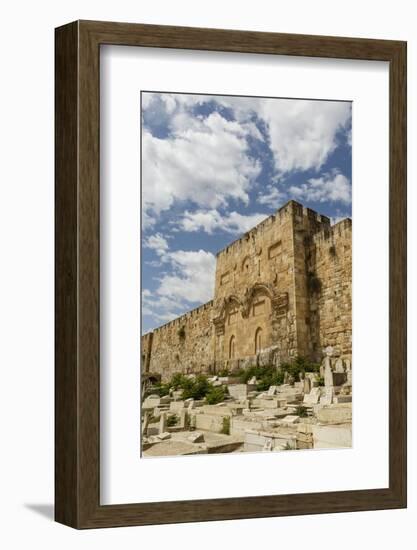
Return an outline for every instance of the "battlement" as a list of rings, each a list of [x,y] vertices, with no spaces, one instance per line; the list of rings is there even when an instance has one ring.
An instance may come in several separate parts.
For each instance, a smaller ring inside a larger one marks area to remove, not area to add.
[[[319,244],[322,242],[330,240],[336,240],[340,237],[347,238],[351,239],[352,223],[351,218],[345,218],[331,226],[323,228],[318,232],[313,235],[313,241],[315,244]]]
[[[156,333],[163,331],[182,324],[196,317],[205,311],[212,308],[213,304],[213,300],[209,301],[195,308],[172,320],[165,323],[154,329],[154,330],[144,334],[143,337],[147,336],[153,332]]]
[[[290,200],[271,215],[248,231],[239,238],[233,241],[224,248],[216,253],[217,258],[225,254],[228,254],[236,251],[236,249],[243,245],[248,241],[252,240],[256,240],[257,237],[262,238],[263,234],[275,225],[280,225],[289,219],[299,218],[298,222],[307,221],[310,226],[318,229],[322,226],[330,227],[330,218],[302,205],[296,201]]]

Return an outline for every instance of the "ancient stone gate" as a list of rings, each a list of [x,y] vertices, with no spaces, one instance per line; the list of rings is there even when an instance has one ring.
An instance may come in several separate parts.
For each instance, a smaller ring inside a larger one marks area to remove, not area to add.
[[[323,349],[332,345],[336,356],[351,360],[351,339],[352,223],[350,219],[345,219],[332,226],[329,219],[291,200],[271,216],[249,231],[217,254],[214,299],[209,302],[158,328],[142,337],[142,372],[158,373],[165,380],[175,373],[217,372],[225,367],[232,368],[260,362],[278,364],[299,355],[318,361],[322,358]]]

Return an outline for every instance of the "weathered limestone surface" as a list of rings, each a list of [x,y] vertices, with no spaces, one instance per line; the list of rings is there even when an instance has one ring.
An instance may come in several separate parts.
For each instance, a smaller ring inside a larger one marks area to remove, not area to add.
[[[212,338],[213,327],[212,322],[212,302],[208,302],[167,324],[153,331],[152,348],[148,364],[148,372],[159,373],[164,381],[170,379],[174,373],[203,373],[208,372],[212,369],[213,363]],[[147,366],[142,353],[142,368]]]
[[[310,272],[314,272],[321,284],[320,292],[312,293],[309,306],[310,317],[311,344],[314,351],[332,346],[339,357],[351,361],[352,329],[351,306],[352,299],[351,292],[352,268],[352,223],[350,219],[344,219],[330,229],[324,229],[313,236],[310,248],[310,258],[308,262],[308,268]],[[343,372],[343,365],[336,357],[334,364],[338,363],[336,372]]]
[[[352,407],[351,403],[344,403],[340,404],[336,404],[324,406],[317,409],[317,418],[319,422],[324,424],[327,423],[335,424],[340,423],[351,423],[352,419]]]
[[[276,212],[217,254],[214,299],[142,337],[142,373],[157,373],[166,381],[174,373],[218,372],[226,367],[230,370],[255,364],[278,364],[299,355],[318,361],[322,359],[325,347],[332,347],[333,351],[330,361],[333,373],[341,379],[349,380],[351,376],[351,334],[352,224],[349,218],[331,226],[329,219],[291,200]]]
[[[312,428],[313,434],[314,448],[350,448],[352,445],[352,424],[341,424],[339,425],[332,425],[328,426],[322,425],[313,425]]]

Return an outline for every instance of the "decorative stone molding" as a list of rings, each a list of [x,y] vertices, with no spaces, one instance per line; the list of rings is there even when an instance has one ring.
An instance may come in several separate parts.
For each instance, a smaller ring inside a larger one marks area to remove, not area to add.
[[[289,301],[287,292],[278,293],[272,284],[266,283],[254,283],[246,292],[242,300],[237,295],[231,295],[224,298],[213,319],[213,323],[215,327],[216,335],[224,334],[224,330],[226,318],[229,311],[234,305],[241,313],[243,318],[248,318],[254,299],[259,296],[267,296],[271,301],[272,317],[276,318],[287,315]]]
[[[235,295],[230,295],[223,299],[220,306],[217,310],[217,314],[214,315],[213,322],[215,329],[216,335],[220,335],[224,334],[226,317],[231,308],[235,305],[239,311],[242,307],[242,301]]]

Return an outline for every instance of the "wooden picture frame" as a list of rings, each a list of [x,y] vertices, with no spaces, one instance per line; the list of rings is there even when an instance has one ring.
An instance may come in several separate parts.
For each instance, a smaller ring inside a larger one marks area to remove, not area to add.
[[[56,29],[56,291],[55,450],[55,520],[75,528],[92,528],[282,516],[402,508],[406,505],[406,42],[269,33],[86,21],[77,21]],[[383,61],[389,62],[390,106],[389,139],[389,233],[389,488],[303,494],[115,505],[100,505],[99,488],[100,405],[99,304],[99,201],[99,64],[100,46],[106,44],[314,57]]]

